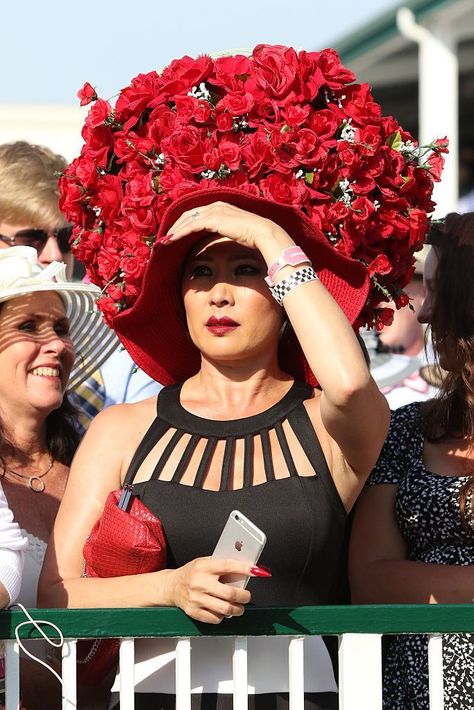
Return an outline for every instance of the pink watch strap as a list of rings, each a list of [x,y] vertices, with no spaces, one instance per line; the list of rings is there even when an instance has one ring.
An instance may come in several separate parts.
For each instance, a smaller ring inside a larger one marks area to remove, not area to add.
[[[282,254],[268,267],[267,277],[265,277],[265,282],[271,287],[275,286],[273,280],[275,276],[284,266],[288,265],[295,266],[304,263],[310,263],[310,260],[300,247],[295,245],[296,246],[289,247],[283,250]]]

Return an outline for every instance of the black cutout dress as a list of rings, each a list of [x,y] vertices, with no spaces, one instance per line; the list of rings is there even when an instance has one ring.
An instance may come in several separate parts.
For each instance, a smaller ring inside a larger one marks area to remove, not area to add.
[[[258,607],[335,604],[348,602],[346,573],[348,517],[332,479],[317,437],[303,402],[312,396],[312,387],[296,381],[279,402],[263,413],[235,420],[211,421],[192,414],[180,404],[180,385],[165,387],[158,396],[157,415],[135,453],[125,479],[130,484],[145,460],[157,461],[150,479],[134,484],[134,492],[162,521],[168,544],[168,567],[180,567],[195,558],[211,554],[230,512],[237,508],[266,533],[267,542],[260,561],[272,570],[272,579],[251,579],[248,587],[252,594],[252,604]],[[314,680],[319,669],[311,667],[311,652],[305,666],[306,708],[327,710],[337,707],[337,696],[332,666],[324,646],[331,677],[324,688]],[[263,709],[288,707],[286,660],[281,692],[268,694],[261,678],[265,671],[251,661],[249,640],[249,686],[254,680],[257,694],[249,696],[249,706]],[[156,674],[153,694],[149,694],[150,680],[137,683],[136,708],[174,707],[174,698],[161,675]],[[193,707],[232,708],[232,696],[225,693],[206,692],[206,684],[192,680],[204,688],[202,694],[193,696]],[[217,491],[206,488],[206,476],[212,466],[220,468],[220,487]],[[254,485],[254,457],[256,451],[263,456],[265,476]],[[270,656],[267,661],[270,676],[274,677],[278,663],[272,670],[273,660]],[[334,638],[325,642],[334,661]],[[170,471],[169,458],[174,453],[175,471]],[[206,638],[192,641],[193,651],[197,641],[204,642]],[[176,452],[181,455],[176,467]]]

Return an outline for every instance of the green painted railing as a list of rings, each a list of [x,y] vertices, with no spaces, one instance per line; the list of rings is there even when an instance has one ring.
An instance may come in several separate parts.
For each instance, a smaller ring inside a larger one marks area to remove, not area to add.
[[[243,616],[225,620],[219,625],[201,624],[193,621],[180,610],[172,608],[120,609],[30,609],[31,617],[56,624],[67,638],[114,637],[171,637],[284,635],[288,636],[311,635],[340,635],[348,633],[392,634],[399,633],[446,633],[463,632],[474,633],[474,605],[404,605],[330,606],[256,609],[248,608]],[[0,639],[14,639],[16,626],[25,620],[25,616],[21,610],[0,611]],[[39,638],[39,634],[33,627],[23,627],[20,631],[20,638]],[[42,627],[46,634],[53,637],[57,635],[48,627]]]

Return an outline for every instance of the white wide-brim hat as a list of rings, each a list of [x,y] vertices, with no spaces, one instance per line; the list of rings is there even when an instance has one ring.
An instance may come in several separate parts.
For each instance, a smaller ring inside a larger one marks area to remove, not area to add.
[[[61,262],[52,262],[43,269],[38,262],[38,253],[34,248],[26,246],[17,246],[0,250],[0,303],[35,292],[53,291],[59,294],[65,304],[66,314],[70,323],[70,334],[75,350],[75,361],[69,378],[68,389],[74,389],[96,371],[120,344],[115,333],[104,323],[102,315],[95,303],[102,293],[96,285],[66,281],[66,265]]]

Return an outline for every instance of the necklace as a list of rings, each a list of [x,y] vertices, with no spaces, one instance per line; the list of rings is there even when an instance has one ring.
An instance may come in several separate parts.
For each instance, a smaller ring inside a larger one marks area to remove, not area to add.
[[[21,479],[27,480],[27,484],[29,488],[33,491],[37,493],[43,492],[45,489],[45,485],[42,479],[49,473],[52,468],[54,464],[54,459],[50,454],[50,460],[47,469],[43,473],[30,476],[20,473],[8,467],[4,466],[4,471]]]

